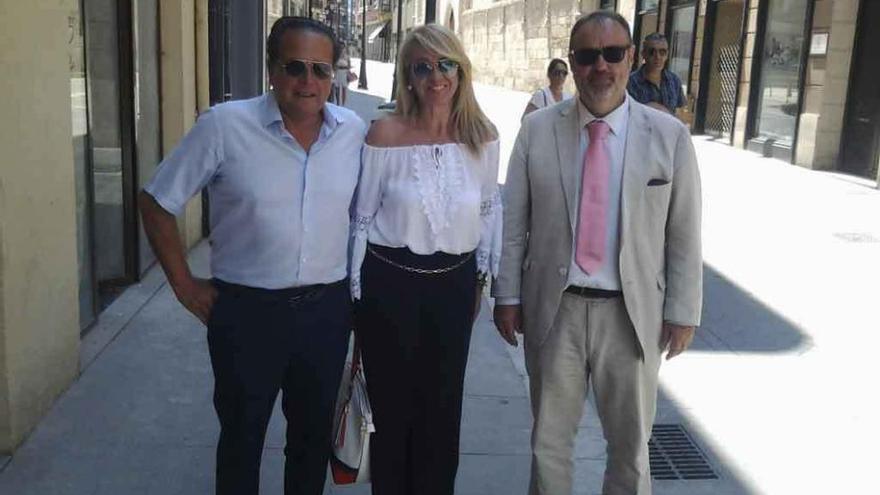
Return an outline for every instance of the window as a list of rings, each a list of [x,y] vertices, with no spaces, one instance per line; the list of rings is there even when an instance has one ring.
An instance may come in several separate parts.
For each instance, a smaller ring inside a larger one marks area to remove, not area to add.
[[[760,60],[760,70],[753,136],[773,141],[774,145],[790,149],[793,144],[799,110],[799,103],[803,57],[802,50],[805,38],[806,22],[810,0],[780,0],[768,3],[768,11],[763,31],[764,35],[763,45],[759,54]]]
[[[677,7],[671,7],[669,14],[671,19],[668,39],[669,43],[669,50],[668,69],[679,77],[686,95],[688,91],[696,13],[696,5],[692,3]]]

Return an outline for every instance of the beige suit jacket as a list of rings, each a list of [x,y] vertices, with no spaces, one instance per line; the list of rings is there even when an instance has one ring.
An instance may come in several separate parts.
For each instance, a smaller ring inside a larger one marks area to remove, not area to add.
[[[619,266],[625,304],[643,352],[658,353],[663,321],[696,326],[700,323],[702,299],[701,214],[700,178],[694,149],[688,129],[671,115],[650,108],[630,99],[630,112],[624,157],[621,202]],[[578,186],[580,168],[577,99],[571,99],[528,115],[522,124],[510,161],[503,196],[504,209],[503,244],[499,274],[493,286],[493,296],[520,298],[523,309],[523,332],[528,345],[540,346],[548,336],[566,287],[579,205]]]

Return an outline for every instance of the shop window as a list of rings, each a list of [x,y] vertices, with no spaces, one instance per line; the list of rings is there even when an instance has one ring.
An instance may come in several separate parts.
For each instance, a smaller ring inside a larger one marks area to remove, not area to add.
[[[760,69],[756,102],[754,129],[753,136],[775,147],[787,148],[790,152],[793,145],[799,111],[799,105],[802,80],[803,48],[810,0],[778,0],[768,3],[767,15],[763,31],[763,45],[759,53],[760,61]]]
[[[694,30],[696,15],[696,5],[692,2],[673,2],[670,6],[669,16],[671,20],[668,34],[669,50],[668,69],[679,77],[682,83],[684,92],[688,94],[694,35]]]

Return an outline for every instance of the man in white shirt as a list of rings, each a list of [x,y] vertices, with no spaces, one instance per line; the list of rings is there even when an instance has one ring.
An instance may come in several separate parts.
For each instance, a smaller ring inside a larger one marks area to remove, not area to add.
[[[628,22],[617,14],[599,11],[577,20],[571,32],[569,58],[579,97],[532,114],[525,119],[512,154],[504,191],[504,227],[499,275],[494,286],[496,327],[509,344],[517,345],[515,333],[523,332],[533,414],[531,495],[564,495],[572,493],[573,447],[589,384],[593,387],[598,413],[608,445],[603,495],[651,494],[648,447],[655,410],[658,374],[662,352],[668,349],[667,360],[687,349],[700,319],[702,290],[699,173],[688,130],[673,117],[628,98],[626,88],[633,52]]]
[[[208,326],[208,342],[215,379],[214,402],[221,428],[217,452],[216,494],[259,494],[260,462],[267,425],[279,390],[283,391],[282,406],[288,420],[284,494],[322,494],[331,442],[332,414],[346,354],[351,323],[351,301],[347,280],[347,251],[349,232],[349,210],[358,178],[360,154],[366,126],[352,111],[326,103],[339,50],[331,29],[311,19],[283,17],[274,24],[266,46],[273,90],[257,98],[218,105],[204,113],[170,156],[165,159],[139,198],[146,232],[179,302]],[[189,199],[206,187],[209,191],[213,281],[198,279],[189,272],[175,222]]]

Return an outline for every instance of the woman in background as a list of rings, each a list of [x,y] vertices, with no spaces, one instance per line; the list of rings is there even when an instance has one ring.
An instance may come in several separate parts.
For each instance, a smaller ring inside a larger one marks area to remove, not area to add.
[[[568,74],[568,67],[565,61],[559,58],[555,58],[550,61],[547,70],[547,76],[549,81],[549,85],[536,91],[529,102],[523,114],[523,118],[528,114],[538,109],[547,107],[564,100],[572,97],[572,95],[562,90]]]

